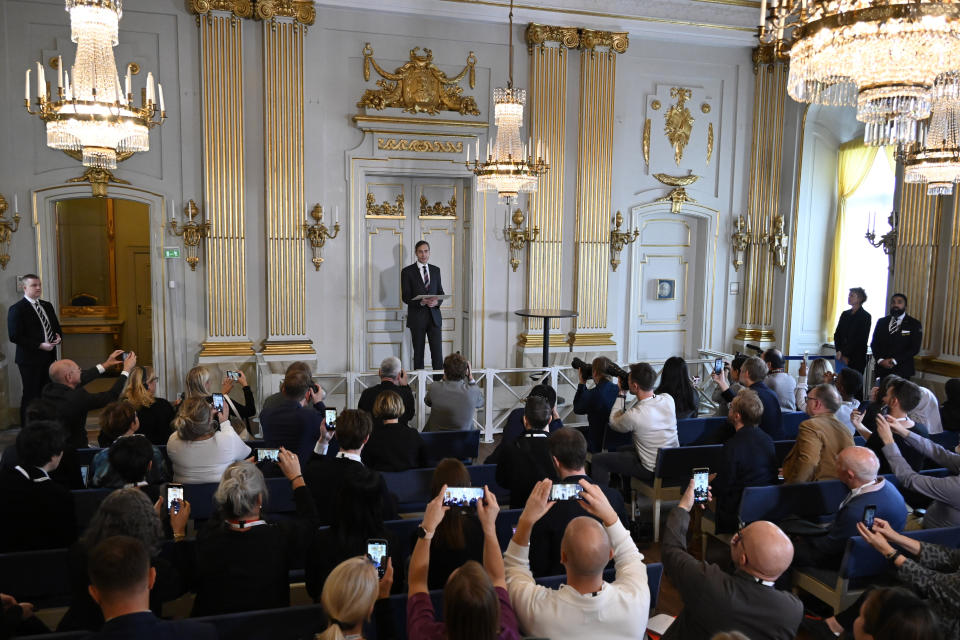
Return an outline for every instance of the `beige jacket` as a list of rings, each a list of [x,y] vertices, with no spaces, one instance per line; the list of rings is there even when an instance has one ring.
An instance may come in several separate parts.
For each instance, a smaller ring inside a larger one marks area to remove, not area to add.
[[[837,479],[836,456],[842,449],[854,445],[853,439],[848,428],[832,414],[823,414],[800,423],[796,443],[784,461],[782,472],[786,483],[793,483]]]

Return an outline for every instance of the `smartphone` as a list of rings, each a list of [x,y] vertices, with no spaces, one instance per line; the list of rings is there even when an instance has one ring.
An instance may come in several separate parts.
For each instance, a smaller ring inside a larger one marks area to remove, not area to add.
[[[120,355],[120,360],[123,361],[125,361],[129,356],[131,352],[125,351]]]
[[[88,477],[89,475],[89,466],[85,465],[80,467],[81,474],[82,478],[82,482],[84,487],[89,487]]]
[[[336,430],[337,408],[325,408],[325,416],[326,428],[329,430]]]
[[[803,358],[803,364],[805,368],[808,368],[809,364],[809,358],[808,360],[809,353],[808,351],[804,351]]]
[[[873,526],[877,508],[876,505],[867,505],[864,509],[862,521],[867,528],[872,529]]]
[[[889,414],[889,408],[886,404],[880,408],[879,413],[881,415],[885,416]]]
[[[388,557],[388,541],[384,539],[368,539],[367,544],[367,554],[376,567],[379,578],[383,578],[386,570],[386,565]]]
[[[257,462],[261,462],[267,460],[275,462],[278,462],[279,452],[279,448],[257,448],[256,458]]]
[[[714,374],[721,374],[723,370],[723,358],[716,358],[714,364]]]
[[[448,487],[443,498],[443,506],[466,508],[475,508],[478,501],[483,499],[484,491],[483,487]]]
[[[183,402],[185,399],[185,392],[183,392],[181,391],[178,396],[180,401]]]
[[[234,381],[238,381],[240,376],[239,375],[239,371],[227,371],[226,374],[229,379]]]
[[[212,393],[212,402],[215,409],[219,411],[223,409],[224,403],[224,399],[223,394],[219,393]]]
[[[694,503],[704,503],[708,501],[709,491],[709,468],[694,468],[692,471],[694,482]]]
[[[582,498],[579,494],[583,491],[583,487],[578,484],[566,484],[561,483],[552,485],[549,500],[554,501],[582,500]]]
[[[167,503],[168,511],[175,514],[179,513],[183,498],[183,485],[176,483],[169,483],[167,486]]]

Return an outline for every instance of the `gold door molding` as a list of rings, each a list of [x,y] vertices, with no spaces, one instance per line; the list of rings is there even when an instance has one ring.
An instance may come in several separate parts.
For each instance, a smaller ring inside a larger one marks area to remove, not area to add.
[[[947,290],[944,309],[943,330],[940,347],[940,354],[956,357],[960,357],[960,278],[947,276],[946,283]],[[949,253],[947,274],[960,274],[960,198],[954,197],[953,219],[949,245],[945,248]],[[955,373],[953,377],[957,377]]]

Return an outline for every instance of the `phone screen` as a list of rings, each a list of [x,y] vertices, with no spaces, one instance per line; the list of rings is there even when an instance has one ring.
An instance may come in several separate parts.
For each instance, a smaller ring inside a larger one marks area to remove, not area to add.
[[[229,379],[236,381],[240,380],[239,379],[239,372],[237,371],[228,371],[227,374]]]
[[[696,468],[693,470],[694,488],[694,503],[700,503],[707,502],[709,494],[709,468]]]
[[[583,487],[578,484],[555,484],[551,486],[550,501],[580,500],[582,499],[579,494],[583,491]]]
[[[325,412],[325,416],[326,428],[333,431],[336,427],[337,413],[337,408],[326,408]]]
[[[720,374],[723,370],[723,358],[716,358],[714,365],[714,374]]]
[[[168,511],[175,513],[179,513],[180,503],[182,503],[183,497],[183,486],[179,484],[171,484],[173,483],[167,485],[167,503]]]
[[[224,401],[223,394],[219,393],[213,393],[212,396],[213,407],[219,411],[223,408]]]
[[[257,462],[261,462],[267,460],[278,462],[279,453],[279,449],[273,448],[258,448],[257,451]]]
[[[864,510],[863,517],[863,522],[866,527],[872,529],[874,522],[877,507],[874,505],[867,505]]]
[[[83,486],[88,487],[89,485],[88,479],[89,471],[89,466],[84,465],[80,467],[82,478]]]
[[[483,487],[448,487],[444,495],[443,502],[444,506],[467,508],[471,507],[475,508],[478,501],[483,499],[484,491]]]
[[[367,541],[367,553],[377,570],[379,578],[382,578],[386,570],[387,550],[388,545],[386,540],[380,539],[372,539]]]

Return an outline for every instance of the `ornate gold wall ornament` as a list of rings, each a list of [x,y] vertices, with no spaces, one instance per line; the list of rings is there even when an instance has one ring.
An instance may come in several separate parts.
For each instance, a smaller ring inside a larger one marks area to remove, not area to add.
[[[706,163],[708,166],[711,160],[714,147],[714,130],[713,123],[709,123],[708,127],[707,144],[706,159]]]
[[[17,232],[21,218],[18,212],[14,210],[12,218],[8,219],[5,216],[8,206],[6,199],[0,193],[0,269],[5,270],[6,267],[10,260],[10,245],[13,233]]]
[[[627,244],[631,244],[636,240],[640,233],[638,229],[633,229],[633,231],[622,232],[620,229],[623,222],[623,217],[620,211],[618,210],[615,217],[615,228],[610,231],[610,236],[611,258],[610,263],[613,271],[616,271],[621,262],[619,258],[620,254]]]
[[[709,114],[711,111],[711,105],[705,102],[703,103],[702,103],[700,108],[702,113],[705,114]]]
[[[457,204],[456,189],[453,193],[446,205],[438,201],[431,206],[425,195],[421,194],[419,203],[420,207],[419,215],[423,217],[455,217]]]
[[[701,177],[693,174],[691,174],[684,176],[673,176],[662,173],[653,174],[655,179],[665,185],[675,187],[683,187],[688,186],[696,182]]]
[[[652,100],[650,105],[652,110],[656,111],[660,110],[662,105],[660,100],[656,99],[655,99],[653,100]]]
[[[375,197],[372,192],[368,192],[366,198],[366,215],[371,216],[379,216],[404,217],[404,195],[402,192],[396,196],[395,204],[391,205],[387,200],[378,205]]]
[[[565,27],[545,25],[534,23],[529,23],[526,32],[526,41],[528,45],[528,51],[532,54],[534,46],[541,46],[547,42],[557,42],[564,47],[572,49],[580,47],[580,30],[574,27]]]
[[[671,98],[676,99],[676,103],[669,108],[664,114],[665,124],[664,131],[674,150],[675,161],[678,167],[682,159],[684,150],[689,142],[694,120],[692,114],[685,104],[692,94],[691,90],[678,87],[672,87],[670,92]]]
[[[653,177],[663,184],[668,186],[675,187],[665,196],[654,200],[654,202],[671,202],[671,212],[676,214],[680,213],[683,205],[688,202],[694,203],[698,202],[687,195],[684,187],[691,185],[699,179],[699,176],[692,174],[684,176],[673,176],[662,173],[656,173]]]
[[[81,176],[73,178],[67,180],[68,183],[90,182],[93,197],[106,198],[108,186],[110,182],[127,185],[132,184],[128,181],[117,178],[107,169],[89,167]]]
[[[267,21],[271,20],[277,17],[286,17],[293,18],[298,23],[309,26],[314,24],[316,16],[313,0],[256,0],[255,14],[257,19]]]
[[[599,46],[607,46],[612,52],[619,53],[624,53],[627,49],[629,44],[629,40],[627,32],[620,32],[598,31],[590,29],[580,29],[580,49],[592,51]]]
[[[733,252],[733,264],[736,272],[744,263],[744,256],[750,242],[750,234],[746,226],[744,215],[739,215],[735,225],[735,231],[731,236]]]
[[[522,229],[525,219],[522,210],[517,208],[512,215],[513,229],[505,225],[504,232],[504,236],[508,243],[510,258],[509,263],[513,272],[516,272],[520,262],[519,255],[525,246],[535,241],[539,234],[539,228],[535,226],[531,228]]]
[[[642,150],[645,163],[648,170],[649,170],[650,156],[651,128],[651,124],[652,122],[650,118],[646,118],[643,131],[642,144]]]
[[[251,0],[186,0],[187,11],[197,15],[203,15],[208,14],[212,11],[226,11],[231,13],[238,18],[251,18],[253,15],[253,5]]]
[[[324,260],[321,254],[327,240],[336,238],[341,228],[339,221],[335,222],[332,235],[328,228],[323,222],[323,207],[317,203],[310,212],[310,216],[314,220],[313,225],[306,221],[302,226],[305,238],[310,242],[312,253],[312,262],[315,267],[315,271],[319,271],[320,267]]]
[[[789,236],[784,233],[784,218],[780,215],[776,215],[773,221],[773,229],[765,239],[769,245],[773,260],[774,265],[783,272],[786,266]]]
[[[363,75],[365,81],[369,81],[371,65],[382,78],[376,82],[380,89],[365,91],[357,106],[382,110],[389,107],[402,108],[404,112],[436,114],[442,111],[453,111],[465,115],[480,115],[474,97],[462,96],[462,87],[458,86],[459,81],[469,72],[469,87],[475,89],[475,66],[477,59],[472,51],[468,54],[466,65],[457,76],[450,78],[433,63],[432,50],[424,48],[425,56],[417,56],[418,46],[410,50],[410,61],[390,73],[379,66],[373,58],[373,48],[366,42],[364,49]]]
[[[183,237],[187,256],[186,260],[192,271],[195,271],[199,258],[197,254],[197,249],[200,244],[201,240],[210,236],[211,226],[210,221],[197,222],[193,219],[199,215],[199,209],[192,198],[184,207],[184,212],[189,220],[179,228],[176,218],[171,218],[170,223],[171,230],[174,235]]]
[[[462,141],[453,142],[449,141],[416,139],[377,138],[378,150],[397,151],[406,151],[420,153],[462,153],[464,148]]]

